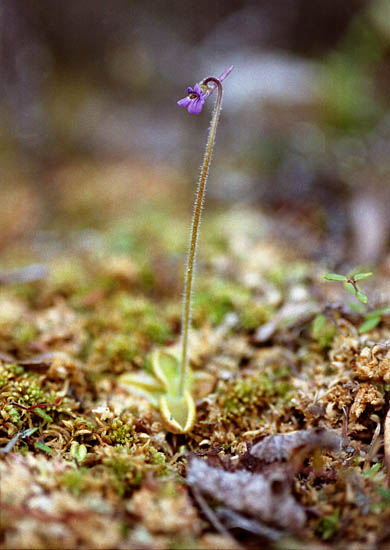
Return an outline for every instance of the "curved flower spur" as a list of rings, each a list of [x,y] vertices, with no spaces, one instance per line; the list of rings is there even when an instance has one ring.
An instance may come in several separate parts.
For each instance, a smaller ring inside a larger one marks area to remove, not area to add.
[[[204,157],[197,186],[186,267],[182,311],[181,344],[180,353],[171,349],[155,350],[152,355],[152,365],[153,377],[144,373],[134,374],[128,373],[120,376],[120,382],[131,387],[148,398],[154,404],[159,407],[164,425],[171,432],[180,434],[189,432],[193,427],[196,416],[195,404],[191,391],[192,375],[189,363],[189,340],[191,328],[191,301],[201,215],[205,196],[206,186],[222,103],[223,90],[222,81],[234,70],[232,65],[218,77],[208,77],[201,82],[187,88],[187,96],[177,102],[179,106],[186,108],[189,114],[200,114],[208,97],[217,89],[218,93],[210,124]]]

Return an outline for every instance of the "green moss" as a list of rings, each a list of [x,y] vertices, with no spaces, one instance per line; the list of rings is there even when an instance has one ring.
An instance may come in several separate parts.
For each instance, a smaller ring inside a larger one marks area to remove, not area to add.
[[[281,398],[283,401],[287,399],[292,389],[290,381],[290,372],[286,369],[279,369],[271,373],[263,373],[239,378],[232,382],[222,385],[219,390],[220,398],[218,401],[224,415],[230,417],[239,417],[252,414],[257,414],[258,410],[263,408],[271,401],[277,400]]]
[[[316,340],[318,344],[321,349],[327,349],[330,347],[337,332],[336,328],[324,315],[320,314],[321,315],[317,315],[313,321],[311,331],[312,337]]]
[[[39,332],[37,328],[33,324],[25,323],[19,323],[15,328],[13,332],[13,338],[15,343],[19,346],[23,346],[27,344],[36,338]]]
[[[379,504],[379,509],[382,510],[387,509],[385,508],[390,508],[390,488],[388,488],[381,486],[383,487],[377,487],[376,492],[380,495],[381,499],[380,503]]]
[[[170,328],[166,322],[160,319],[150,319],[146,321],[144,327],[145,332],[150,341],[154,342],[158,344],[165,344],[168,338],[172,336],[172,333]]]
[[[304,281],[304,280],[310,273],[309,265],[301,261],[294,262],[286,263],[276,265],[273,269],[268,272],[267,275],[268,280],[274,284],[279,288],[284,289],[286,285],[293,283],[299,283]]]
[[[107,435],[108,438],[111,443],[119,445],[126,445],[134,441],[134,425],[126,423],[119,419],[118,419],[113,422],[110,430]]]
[[[194,296],[193,309],[193,313],[194,323],[201,324],[208,322],[214,325],[218,324],[222,321],[226,314],[232,311],[244,311],[251,301],[252,298],[249,290],[237,284],[221,279],[215,279],[207,280],[200,281],[199,288]]]
[[[11,387],[9,396],[10,400],[20,403],[27,406],[33,405],[44,402],[54,402],[57,396],[54,392],[48,392],[44,390],[38,381],[39,376],[35,373],[28,373],[23,375],[13,382]]]
[[[383,466],[382,463],[378,462],[362,473],[363,477],[371,478],[375,478],[375,477],[380,470],[381,470]]]
[[[11,363],[6,363],[4,366],[6,370],[7,370],[14,375],[20,375],[24,373],[24,367],[20,365]]]
[[[168,471],[166,459],[166,455],[162,452],[158,451],[153,447],[151,447],[150,450],[151,459],[152,463],[159,466],[160,467],[157,473],[158,476],[162,476],[166,475]]]
[[[257,407],[264,405],[265,401],[263,396],[270,394],[272,389],[272,384],[269,378],[263,375],[258,375],[237,379],[231,386],[227,386],[223,391],[221,405],[223,411],[229,415],[238,416],[252,412]]]
[[[193,550],[200,550],[203,545],[199,541],[192,537],[188,536],[175,536],[168,546],[168,550],[188,550],[189,548]]]
[[[24,373],[24,368],[16,364],[10,363],[0,363],[0,388],[8,384],[10,380],[14,379],[15,377],[19,376]]]
[[[81,262],[73,259],[72,263],[66,258],[62,260],[58,259],[52,267],[48,281],[48,285],[51,290],[62,294],[68,296],[87,288],[88,277],[85,269]]]
[[[121,360],[130,361],[134,359],[137,355],[139,351],[134,335],[124,334],[117,334],[112,336],[106,344],[105,349],[105,353],[106,357],[110,360]]]
[[[169,325],[161,315],[154,304],[146,299],[138,297],[134,297],[127,294],[120,294],[115,301],[115,306],[121,315],[123,326],[127,333],[135,331],[146,336],[148,340],[156,343],[163,344],[166,342],[167,338],[171,336],[171,331]]]
[[[38,402],[43,402],[44,399],[46,395],[42,388],[38,384],[34,382],[30,382],[29,384],[25,384],[25,392],[23,397],[25,401],[31,402],[31,404],[40,403]]]
[[[0,365],[0,374],[6,387],[8,403],[5,405],[4,409],[9,416],[10,421],[19,428],[22,428],[24,424],[29,422],[29,418],[33,417],[35,422],[39,424],[39,416],[46,422],[53,422],[54,418],[50,415],[50,411],[56,412],[59,408],[64,407],[64,403],[58,404],[42,409],[36,408],[29,412],[10,403],[14,402],[27,407],[41,403],[54,403],[59,394],[45,388],[45,380],[37,373],[24,370],[22,366],[11,364]]]
[[[323,517],[319,522],[316,530],[323,540],[329,540],[334,534],[340,522],[340,510],[335,508],[335,511],[331,514]]]
[[[77,496],[85,490],[87,485],[86,483],[85,476],[87,469],[82,467],[80,468],[70,469],[63,474],[60,480],[60,484],[71,492]]]
[[[22,425],[21,413],[20,409],[12,405],[7,405],[6,404],[5,409],[9,416],[11,421],[16,425],[19,427]]]
[[[142,463],[135,464],[132,456],[129,452],[128,448],[122,447],[116,447],[111,455],[104,458],[103,461],[104,466],[115,476],[116,482],[116,489],[122,496],[128,486],[137,487],[141,484],[144,478],[144,468],[142,467]]]
[[[269,320],[271,316],[272,312],[272,308],[258,303],[249,302],[243,309],[240,316],[240,324],[243,330],[254,330]]]
[[[126,476],[129,471],[133,470],[133,466],[130,461],[128,455],[120,448],[121,453],[117,453],[113,456],[104,460],[104,464],[110,469],[111,469],[117,478],[121,481],[125,480]]]

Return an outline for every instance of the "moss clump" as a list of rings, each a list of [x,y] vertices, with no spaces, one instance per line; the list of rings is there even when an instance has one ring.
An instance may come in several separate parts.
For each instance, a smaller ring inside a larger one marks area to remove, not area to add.
[[[240,325],[243,330],[251,331],[256,329],[261,325],[267,322],[271,317],[273,309],[268,306],[264,305],[260,303],[249,302],[243,309],[240,315]]]
[[[133,425],[125,422],[120,419],[116,419],[118,420],[114,420],[110,429],[106,436],[110,443],[117,445],[127,445],[135,441],[135,431]]]
[[[312,337],[314,338],[321,349],[329,349],[337,332],[336,328],[324,315],[320,314],[321,315],[317,315],[313,321],[311,331]]]
[[[333,513],[322,518],[319,522],[317,528],[317,532],[323,540],[328,540],[332,538],[335,533],[340,522],[340,509],[335,509]]]
[[[0,363],[0,387],[7,386],[8,382],[17,376],[19,376],[24,373],[24,368],[16,364],[10,363]]]
[[[151,460],[153,464],[159,467],[158,472],[157,470],[157,475],[161,476],[166,475],[167,471],[167,467],[166,456],[165,454],[159,451],[158,451],[153,447],[151,447],[150,450]]]
[[[268,272],[267,275],[268,280],[279,288],[283,289],[290,284],[304,282],[305,278],[310,274],[310,267],[307,263],[300,261],[295,262],[281,263]]]
[[[203,324],[207,322],[213,325],[219,325],[227,313],[234,311],[241,313],[245,311],[250,306],[253,299],[250,291],[241,285],[218,278],[213,279],[205,279],[199,283],[199,289],[194,296],[193,309],[193,318],[195,324]]]
[[[60,480],[60,484],[67,489],[77,496],[86,490],[88,485],[86,479],[86,474],[88,470],[83,467],[80,468],[70,469],[63,474]]]
[[[74,260],[70,263],[66,257],[62,260],[57,260],[55,264],[52,267],[47,285],[51,292],[65,296],[71,296],[77,293],[82,292],[87,288],[86,284],[88,280],[86,269],[81,261]]]
[[[148,340],[156,343],[163,344],[172,334],[168,323],[161,315],[157,309],[156,305],[144,298],[136,297],[126,294],[120,294],[115,301],[115,305],[121,315],[121,321],[127,332],[131,332],[136,331],[144,334]]]
[[[218,403],[224,416],[229,419],[238,418],[245,416],[257,415],[259,411],[273,402],[281,400],[285,401],[292,388],[289,378],[291,373],[286,369],[280,369],[270,374],[266,373],[255,374],[237,379],[220,387]]]
[[[123,495],[127,488],[133,487],[138,487],[142,482],[144,478],[145,472],[144,466],[141,460],[136,461],[127,448],[118,447],[110,452],[109,455],[103,458],[103,465],[112,473],[113,473],[117,482],[117,490]]]
[[[88,369],[94,372],[115,369],[116,373],[123,368],[122,362],[136,362],[138,366],[143,361],[143,357],[153,344],[164,344],[172,335],[170,325],[161,312],[164,308],[159,308],[150,300],[132,295],[121,291],[102,303],[96,310],[85,319],[85,327],[88,334],[88,339],[82,350],[82,359],[88,363]]]
[[[38,403],[48,402],[50,403],[54,401],[58,395],[54,392],[44,388],[37,373],[32,372],[28,373],[24,373],[18,376],[11,378],[8,382],[7,393],[8,401],[14,401],[26,406],[34,405]]]
[[[266,403],[266,396],[270,395],[272,388],[272,384],[269,378],[263,375],[257,375],[236,380],[230,385],[225,386],[221,392],[221,397],[219,401],[219,405],[227,417],[238,417],[242,415],[251,414],[255,413],[258,408],[262,408]]]
[[[380,501],[376,504],[378,505],[374,505],[374,508],[377,508],[380,512],[386,509],[390,509],[390,489],[382,486],[376,488],[376,492],[380,497]]]
[[[48,395],[44,392],[42,388],[37,382],[31,381],[30,383],[24,384],[24,394],[21,396],[23,401],[26,403],[33,404],[41,402],[47,397],[49,401],[53,397],[52,395]]]
[[[4,405],[2,411],[2,428],[10,438],[18,431],[37,425],[43,427],[48,423],[56,422],[63,411],[70,412],[70,408],[77,408],[77,404],[66,396],[59,399],[58,390],[62,389],[62,384],[58,386],[43,375],[35,372],[27,371],[21,366],[11,363],[0,363],[0,378],[2,382],[2,395],[4,399]],[[40,404],[51,404],[43,408],[35,407],[30,410],[25,409]]]
[[[104,352],[107,358],[112,361],[118,360],[131,361],[136,357],[139,352],[139,349],[137,345],[136,339],[134,335],[124,334],[115,334],[106,342]]]
[[[39,332],[36,326],[31,323],[24,322],[26,323],[18,323],[14,330],[13,335],[13,339],[17,347],[22,347],[32,341],[38,336]]]
[[[21,416],[21,409],[18,408],[13,405],[6,405],[4,409],[8,415],[10,420],[14,424],[18,427],[21,427],[23,423]]]

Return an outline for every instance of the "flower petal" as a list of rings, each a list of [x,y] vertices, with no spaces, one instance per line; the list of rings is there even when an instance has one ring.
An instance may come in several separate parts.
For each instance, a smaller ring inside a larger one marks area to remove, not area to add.
[[[188,96],[178,101],[177,102],[178,105],[186,108],[191,104],[192,101]]]
[[[200,98],[195,98],[197,99],[192,100],[190,104],[188,105],[187,109],[189,114],[200,114],[202,110],[204,102],[205,101]]]
[[[202,97],[203,93],[203,91],[198,83],[196,83],[194,87],[194,93],[195,93],[200,97]]]

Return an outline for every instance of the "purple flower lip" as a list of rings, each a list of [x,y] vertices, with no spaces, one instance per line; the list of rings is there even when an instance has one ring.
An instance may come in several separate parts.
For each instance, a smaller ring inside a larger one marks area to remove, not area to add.
[[[177,104],[182,107],[186,108],[189,114],[200,114],[208,94],[205,94],[198,83],[193,87],[195,88],[188,87],[187,90],[188,95],[184,98],[178,101]]]

